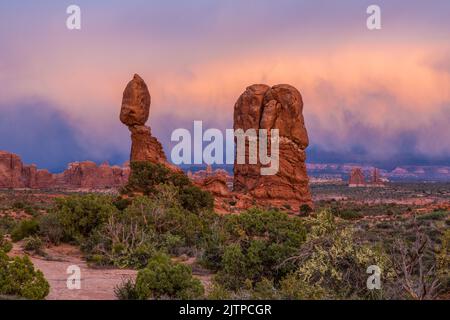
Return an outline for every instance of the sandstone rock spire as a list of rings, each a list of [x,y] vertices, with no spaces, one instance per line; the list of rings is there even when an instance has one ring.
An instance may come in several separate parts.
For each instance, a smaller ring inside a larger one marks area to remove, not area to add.
[[[121,122],[127,126],[131,133],[132,144],[130,158],[130,162],[141,161],[148,161],[154,163],[160,163],[172,168],[173,166],[168,163],[161,144],[156,138],[152,136],[150,127],[146,126],[145,124],[149,117],[151,98],[148,88],[145,82],[139,75],[135,74],[133,78],[127,85],[123,93],[123,96],[120,117]]]
[[[303,101],[300,92],[292,86],[284,84],[271,87],[263,84],[256,84],[247,88],[237,101],[234,108],[234,129],[241,129],[245,131],[249,129],[265,129],[269,131],[273,129],[279,129],[279,170],[277,174],[264,176],[260,174],[261,164],[238,164],[235,160],[234,171],[234,191],[250,195],[260,202],[276,206],[290,205],[294,210],[304,205],[312,206],[312,202],[309,188],[305,162],[306,157],[305,150],[309,143],[308,136],[303,119]],[[246,148],[246,159],[248,156],[248,148]]]

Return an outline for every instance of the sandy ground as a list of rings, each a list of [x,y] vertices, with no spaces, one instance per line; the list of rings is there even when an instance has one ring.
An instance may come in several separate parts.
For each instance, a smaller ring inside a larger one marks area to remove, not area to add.
[[[125,269],[102,269],[89,267],[83,258],[81,252],[77,247],[65,244],[62,245],[45,248],[46,258],[35,255],[29,256],[36,268],[42,271],[50,286],[50,292],[46,299],[49,300],[115,300],[114,288],[126,279],[135,279],[137,274],[137,270]],[[193,268],[193,275],[201,281],[207,293],[210,289],[213,274],[204,269],[196,266],[194,257],[184,259],[174,259],[174,261],[188,265]],[[72,274],[67,272],[67,268],[74,265],[79,266],[81,273],[81,289],[69,289],[67,286],[68,277]],[[25,254],[21,247],[21,241],[14,244],[10,255],[15,256]]]
[[[133,270],[119,269],[98,269],[90,268],[82,258],[79,250],[75,247],[67,245],[63,245],[46,249],[46,253],[49,255],[50,259],[37,256],[30,256],[35,267],[42,271],[50,286],[50,292],[46,299],[51,300],[109,300],[116,299],[114,292],[115,286],[121,283],[126,278],[135,278],[137,271]],[[77,265],[81,271],[81,288],[69,290],[67,286],[67,280],[70,275],[67,271],[67,268],[72,265]],[[12,255],[19,255],[23,254],[19,244],[15,243]]]

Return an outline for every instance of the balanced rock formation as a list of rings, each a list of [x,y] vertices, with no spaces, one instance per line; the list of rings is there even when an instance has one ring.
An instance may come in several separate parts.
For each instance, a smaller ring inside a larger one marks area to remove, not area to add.
[[[139,75],[135,74],[133,78],[126,87],[123,93],[123,97],[120,115],[121,122],[127,126],[131,133],[132,144],[130,158],[130,162],[141,161],[148,161],[154,163],[160,163],[172,169],[175,167],[168,163],[161,144],[156,138],[152,136],[150,127],[145,125],[149,117],[151,98],[147,85]]]
[[[303,205],[313,206],[308,183],[305,161],[306,157],[305,150],[309,143],[302,112],[303,108],[302,96],[297,89],[289,85],[278,85],[271,87],[258,83],[247,88],[237,101],[234,108],[234,130],[241,129],[245,131],[249,129],[255,129],[258,134],[258,129],[266,129],[268,133],[269,148],[270,152],[270,133],[272,129],[279,129],[279,171],[273,175],[261,175],[261,168],[266,167],[259,162],[255,164],[248,164],[248,141],[246,149],[246,164],[238,164],[235,159],[234,172],[234,192],[249,194],[260,203],[281,207],[288,204],[293,210],[297,210]]]

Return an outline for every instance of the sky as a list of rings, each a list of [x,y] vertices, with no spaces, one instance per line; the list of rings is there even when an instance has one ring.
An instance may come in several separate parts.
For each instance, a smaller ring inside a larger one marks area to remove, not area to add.
[[[256,83],[272,85],[287,83],[296,87],[303,96],[305,121],[310,139],[307,155],[307,162],[362,163],[387,168],[403,165],[449,165],[450,158],[450,2],[446,0],[425,1],[401,0],[349,0],[345,1],[323,0],[173,0],[43,1],[0,1],[0,149],[18,153],[26,163],[33,163],[56,172],[64,169],[68,162],[88,160],[121,164],[129,158],[130,140],[128,129],[118,120],[123,90],[135,72],[147,82],[152,98],[149,123],[153,133],[163,144],[168,155],[173,145],[169,138],[175,128],[193,129],[193,120],[203,120],[205,128],[232,129],[234,103],[246,87]],[[367,6],[377,4],[381,9],[382,30],[367,30]],[[76,3],[81,9],[81,30],[68,30],[66,7]]]

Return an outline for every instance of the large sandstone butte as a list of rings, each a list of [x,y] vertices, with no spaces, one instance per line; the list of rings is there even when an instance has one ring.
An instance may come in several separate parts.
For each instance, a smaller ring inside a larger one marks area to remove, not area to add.
[[[133,78],[127,85],[123,93],[120,117],[121,122],[127,126],[131,133],[132,144],[130,158],[130,162],[143,161],[148,161],[154,163],[160,163],[174,170],[172,165],[168,163],[161,144],[156,138],[152,136],[150,127],[145,125],[149,117],[151,98],[147,85],[139,75],[135,74]]]
[[[241,129],[245,131],[249,129],[267,129],[269,133],[271,129],[279,129],[279,169],[277,175],[261,175],[260,171],[262,164],[256,164],[238,164],[235,159],[234,172],[234,191],[243,194],[249,195],[260,203],[279,207],[289,205],[293,210],[297,210],[303,205],[313,206],[308,183],[308,179],[305,162],[306,157],[305,150],[309,143],[308,136],[302,112],[303,106],[302,96],[297,89],[289,85],[284,84],[271,87],[263,84],[256,84],[247,88],[237,101],[234,108],[234,130]],[[246,159],[248,156],[248,148],[246,148]]]
[[[0,189],[6,188],[9,189],[23,188],[40,189],[102,189],[117,188],[124,185],[128,180],[129,172],[129,168],[126,164],[122,167],[116,166],[109,166],[106,162],[98,166],[93,162],[89,161],[70,163],[65,171],[57,174],[53,174],[46,170],[38,169],[35,164],[29,165],[25,165],[19,156],[5,151],[0,151]]]

